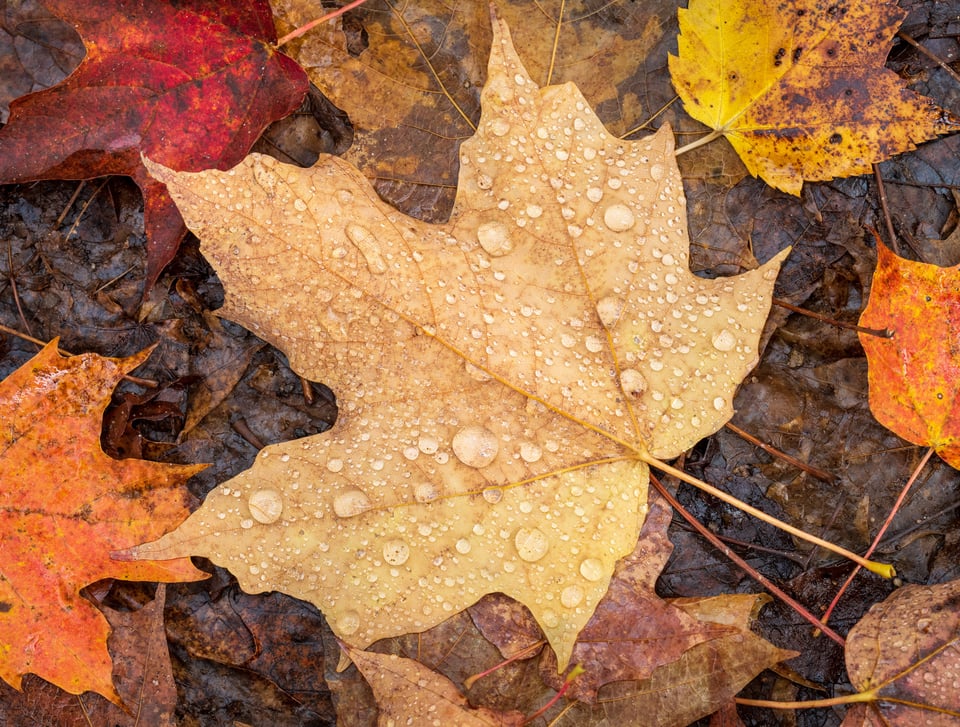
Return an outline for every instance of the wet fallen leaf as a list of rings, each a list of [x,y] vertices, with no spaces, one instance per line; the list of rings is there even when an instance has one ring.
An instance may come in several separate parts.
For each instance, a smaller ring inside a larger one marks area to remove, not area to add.
[[[253,468],[210,492],[203,507],[172,535],[132,550],[131,556],[162,557],[202,554],[233,571],[246,591],[280,590],[318,605],[340,637],[362,647],[382,637],[426,630],[493,591],[508,594],[529,607],[565,667],[577,635],[605,592],[616,561],[633,550],[646,511],[647,461],[677,456],[730,418],[735,387],[757,360],[757,344],[782,256],[734,279],[704,280],[690,274],[682,188],[669,129],[635,143],[610,137],[572,84],[538,89],[523,69],[502,22],[497,20],[479,132],[462,146],[458,202],[449,224],[433,225],[402,216],[381,201],[357,169],[332,156],[305,170],[254,155],[230,172],[180,173],[148,164],[170,190],[226,286],[225,314],[281,348],[301,375],[330,384],[341,412],[330,434],[265,448]]]
[[[781,649],[750,632],[750,626],[758,610],[771,599],[765,595],[738,594],[699,599],[676,599],[673,603],[698,620],[736,629],[734,633],[692,647],[675,661],[657,668],[648,679],[608,684],[600,690],[596,706],[578,702],[552,723],[552,727],[570,727],[586,724],[607,724],[622,727],[684,727],[724,706],[760,672],[782,661],[797,656],[796,652]]]
[[[219,5],[205,1],[133,3],[120,0],[91,4],[62,0],[43,0],[49,11],[72,24],[82,37],[87,54],[80,66],[57,86],[16,99],[11,105],[9,122],[0,132],[0,183],[17,183],[45,179],[85,179],[112,174],[130,175],[144,193],[144,224],[148,240],[147,289],[173,256],[185,232],[183,222],[163,186],[152,180],[140,162],[141,152],[176,169],[228,168],[239,161],[270,122],[297,109],[307,90],[306,74],[289,58],[276,52],[269,44],[277,39],[267,1]]]
[[[524,715],[516,711],[498,712],[482,707],[474,708],[448,679],[416,661],[391,654],[381,654],[344,647],[344,651],[358,668],[372,688],[380,711],[378,725],[408,724],[413,725],[454,725],[465,727],[519,727],[524,724]]]
[[[148,351],[126,359],[110,359],[91,354],[66,358],[59,355],[54,341],[0,384],[0,420],[4,423],[0,464],[4,486],[0,496],[0,542],[4,554],[0,582],[0,677],[18,689],[23,675],[30,671],[74,694],[93,690],[115,701],[119,700],[111,681],[111,661],[107,649],[108,624],[101,613],[79,594],[80,588],[104,578],[173,582],[197,580],[206,577],[186,560],[120,563],[111,559],[109,553],[158,536],[180,522],[187,513],[183,482],[204,466],[176,466],[131,459],[114,461],[99,449],[101,417],[112,390],[122,376],[142,363]]]
[[[860,333],[860,340],[867,355],[870,409],[879,422],[901,437],[915,444],[933,447],[942,458],[954,467],[960,468],[960,411],[957,382],[960,377],[960,352],[957,345],[957,332],[960,328],[960,266],[946,268],[901,258],[878,243],[876,268],[868,302],[860,318],[860,326],[893,332],[892,339]]]
[[[304,67],[314,84],[348,114],[354,126],[354,144],[343,156],[371,178],[382,197],[424,220],[441,221],[447,218],[456,188],[459,144],[473,135],[480,115],[479,93],[486,76],[485,62],[491,38],[487,3],[450,4],[437,0],[401,4],[369,0],[344,22],[339,21],[315,30],[290,44],[288,52]],[[498,8],[513,32],[519,54],[533,80],[542,85],[574,81],[610,132],[618,136],[656,114],[634,74],[643,77],[642,64],[637,63],[664,34],[676,8],[669,0],[646,1],[642,9],[616,3],[599,11],[581,0],[539,2],[534,10],[526,0],[498,3]],[[273,4],[281,34],[318,16],[319,0],[278,0]]]
[[[678,55],[670,57],[671,78],[688,114],[728,138],[751,173],[777,188],[799,196],[803,181],[820,181],[870,172],[871,164],[915,148],[916,144],[953,129],[948,114],[930,100],[907,89],[900,77],[883,67],[898,25],[907,14],[893,2],[799,0],[793,3],[772,4],[757,0],[718,3],[707,0],[691,0],[688,8],[679,10],[680,30]]]
[[[855,706],[848,713],[842,725],[849,727],[858,724],[888,725],[892,727],[923,724],[933,727],[956,727],[960,722],[960,623],[960,580],[931,586],[906,585],[881,603],[874,605],[849,634],[846,645],[846,664],[851,683],[862,693],[870,693],[875,701]]]

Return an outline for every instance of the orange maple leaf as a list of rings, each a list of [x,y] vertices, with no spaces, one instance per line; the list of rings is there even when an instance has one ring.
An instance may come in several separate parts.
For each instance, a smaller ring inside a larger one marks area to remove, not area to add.
[[[932,447],[952,467],[960,468],[960,398],[957,393],[960,371],[960,266],[946,268],[900,258],[878,242],[878,259],[868,303],[860,318],[860,326],[891,331],[892,339],[861,333],[860,338],[868,359],[869,405],[878,422],[911,443]]]
[[[101,419],[111,392],[121,378],[143,362],[151,350],[120,360],[89,354],[63,358],[54,341],[0,384],[0,608],[0,677],[18,689],[24,673],[32,672],[74,694],[93,690],[118,703],[120,699],[113,687],[106,640],[110,630],[105,617],[79,593],[84,586],[105,578],[170,582],[194,581],[207,577],[185,558],[167,561],[119,562],[111,559],[110,553],[155,538],[179,524],[188,514],[184,481],[206,465],[169,465],[133,459],[114,460],[100,448]]]

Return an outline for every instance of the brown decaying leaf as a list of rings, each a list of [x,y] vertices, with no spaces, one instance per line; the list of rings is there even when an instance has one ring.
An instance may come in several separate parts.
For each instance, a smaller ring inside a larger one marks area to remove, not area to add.
[[[0,574],[0,677],[17,688],[24,673],[33,672],[74,694],[93,690],[115,701],[119,700],[111,681],[111,663],[106,644],[109,628],[103,616],[79,592],[85,586],[105,578],[174,582],[198,580],[207,577],[186,559],[121,563],[110,558],[111,551],[124,549],[171,529],[187,515],[185,481],[205,465],[177,466],[132,459],[113,460],[100,450],[101,417],[112,390],[122,377],[142,363],[150,350],[122,360],[90,355],[61,357],[55,340],[0,384],[0,419],[3,423],[0,456],[4,487],[0,493],[0,544],[5,555]]]
[[[879,700],[850,711],[844,721],[844,727],[860,724],[878,724],[904,727],[921,724],[933,727],[957,727],[960,719],[960,580],[931,586],[908,585],[896,591],[884,601],[873,606],[848,635],[845,654],[847,669],[852,684],[861,692],[874,692]]]
[[[280,590],[318,605],[340,637],[362,647],[386,636],[425,630],[492,591],[510,594],[529,607],[565,667],[575,639],[607,588],[616,560],[632,551],[644,516],[648,458],[677,456],[731,417],[733,391],[757,359],[757,346],[782,254],[760,268],[731,279],[705,280],[690,274],[682,188],[669,129],[635,143],[611,138],[572,83],[538,90],[524,70],[502,21],[497,21],[479,132],[462,146],[458,200],[449,225],[432,225],[402,216],[381,201],[359,172],[333,156],[304,171],[254,154],[231,172],[177,173],[147,161],[152,173],[165,182],[227,288],[224,314],[283,349],[299,374],[328,383],[339,398],[340,417],[330,434],[265,448],[254,468],[210,492],[203,507],[176,533],[131,552],[135,556],[205,555],[232,570],[247,591]]]
[[[551,727],[573,727],[606,719],[606,723],[620,727],[684,727],[712,713],[726,704],[761,671],[779,662],[797,656],[797,652],[783,650],[752,633],[749,628],[757,611],[770,600],[768,596],[739,594],[700,599],[678,599],[672,602],[697,619],[736,628],[738,632],[691,647],[677,660],[655,670],[649,679],[608,684],[599,692],[597,705],[578,703],[552,723]]]
[[[451,4],[437,0],[403,3],[369,0],[345,21],[339,19],[283,47],[304,67],[313,83],[348,114],[355,128],[354,144],[343,156],[371,178],[381,196],[423,220],[446,220],[455,193],[459,144],[473,135],[480,114],[479,93],[486,76],[485,60],[492,39],[486,2]],[[671,25],[676,5],[669,0],[646,1],[642,8],[620,3],[600,8],[582,0],[549,0],[532,5],[526,0],[496,3],[504,19],[513,30],[516,47],[532,79],[541,86],[574,81],[610,132],[620,136],[658,112],[649,103],[642,60]],[[318,0],[277,0],[273,5],[280,35],[318,16]],[[663,76],[665,97],[673,93]],[[386,103],[368,103],[370,98],[386,99]]]
[[[344,651],[361,672],[372,688],[380,711],[378,725],[456,725],[460,727],[519,727],[524,724],[524,715],[518,712],[497,712],[483,707],[473,708],[450,681],[417,661],[396,656],[363,651],[344,646]]]

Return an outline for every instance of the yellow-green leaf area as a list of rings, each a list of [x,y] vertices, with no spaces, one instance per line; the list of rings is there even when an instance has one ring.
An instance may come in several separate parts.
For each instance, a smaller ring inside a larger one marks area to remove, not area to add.
[[[898,25],[906,13],[893,2],[810,0],[770,3],[759,0],[692,0],[688,8],[679,10],[678,55],[668,59],[673,83],[689,114],[727,138],[752,174],[783,191],[799,195],[803,181],[820,181],[866,173],[874,163],[914,148],[919,143],[949,130],[945,113],[928,99],[909,90],[897,75],[883,67]]]

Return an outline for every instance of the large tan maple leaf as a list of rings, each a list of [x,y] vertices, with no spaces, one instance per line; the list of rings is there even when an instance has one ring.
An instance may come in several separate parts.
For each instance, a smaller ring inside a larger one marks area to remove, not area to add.
[[[386,636],[425,630],[491,592],[504,592],[528,605],[565,667],[576,637],[606,590],[616,560],[632,551],[644,517],[649,461],[677,456],[730,418],[735,387],[757,360],[757,344],[781,257],[735,279],[704,280],[690,274],[683,193],[669,128],[635,143],[610,137],[573,84],[538,89],[522,67],[503,23],[497,20],[479,132],[462,146],[457,204],[448,224],[432,225],[407,218],[381,201],[361,174],[341,159],[326,156],[306,171],[256,154],[229,172],[178,173],[150,163],[151,172],[167,186],[227,288],[223,313],[283,349],[299,374],[328,383],[337,395],[341,414],[330,433],[265,448],[254,466],[211,492],[202,508],[176,531],[131,553],[139,557],[205,556],[230,569],[247,592],[280,590],[318,605],[343,640],[362,647]]]

